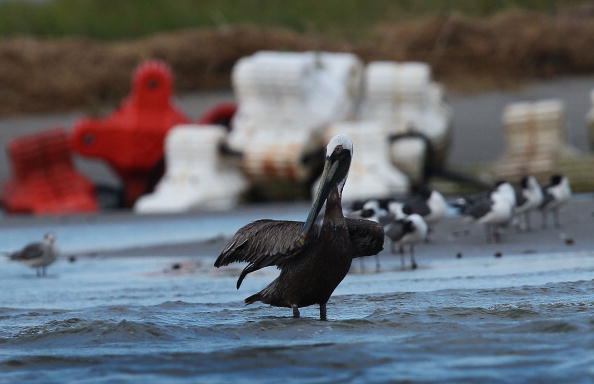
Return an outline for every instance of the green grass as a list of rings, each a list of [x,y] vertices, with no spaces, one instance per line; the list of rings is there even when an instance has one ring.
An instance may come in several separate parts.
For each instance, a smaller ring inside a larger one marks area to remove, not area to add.
[[[84,36],[97,39],[111,40],[137,37],[163,31],[194,27],[217,27],[239,24],[251,24],[261,26],[277,26],[299,31],[309,31],[344,36],[354,36],[365,32],[378,23],[421,17],[435,13],[454,12],[474,16],[486,16],[500,11],[514,9],[535,10],[549,12],[561,7],[576,5],[585,2],[581,0],[52,0],[37,2],[22,0],[0,0],[0,36],[24,35],[47,36]]]

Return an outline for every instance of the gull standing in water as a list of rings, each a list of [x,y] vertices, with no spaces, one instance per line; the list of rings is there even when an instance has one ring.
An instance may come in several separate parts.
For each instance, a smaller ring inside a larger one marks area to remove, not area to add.
[[[523,230],[530,231],[531,229],[530,215],[532,211],[540,207],[543,201],[543,193],[542,188],[534,176],[524,176],[520,183],[520,188],[517,189],[518,194],[523,199],[517,198],[516,213],[520,217],[519,228]]]
[[[486,195],[482,194],[478,196],[461,199],[457,204],[460,209],[463,216],[471,218],[477,223],[485,226],[487,242],[500,242],[500,236],[499,228],[508,224],[512,220],[516,203],[516,198],[515,191],[510,183],[500,181],[492,191]]]
[[[247,274],[265,267],[274,265],[281,269],[280,275],[261,291],[245,299],[246,305],[259,301],[274,306],[291,308],[295,318],[300,317],[299,308],[319,304],[320,320],[327,320],[326,304],[335,289],[348,273],[353,258],[374,255],[383,249],[384,235],[383,228],[378,224],[368,220],[344,218],[341,203],[342,191],[346,181],[353,153],[352,139],[345,135],[337,135],[331,139],[326,149],[325,165],[315,197],[305,223],[294,221],[260,220],[251,223],[239,229],[215,261],[215,268],[235,262],[248,262],[237,282],[237,289]],[[326,207],[322,224],[316,226],[316,220],[325,202]]]
[[[572,193],[569,181],[567,177],[562,175],[552,175],[549,184],[542,188],[544,196],[543,201],[540,207],[542,214],[542,228],[546,228],[547,226],[548,213],[552,211],[555,228],[560,228],[559,213],[559,208],[571,198]]]
[[[368,220],[375,222],[379,224],[383,227],[390,222],[394,218],[393,215],[388,213],[385,209],[381,208],[381,205],[379,201],[375,199],[366,201],[363,207],[360,211],[350,213],[356,217]],[[381,267],[380,263],[379,254],[375,255],[376,268],[376,272],[380,272]],[[361,272],[364,272],[364,260],[362,257],[360,260],[360,266]]]
[[[56,260],[58,255],[58,251],[56,245],[56,240],[53,233],[49,232],[44,235],[43,241],[29,244],[19,251],[8,253],[10,260],[20,262],[32,268],[35,268],[37,277],[46,276],[46,268]]]
[[[409,248],[411,260],[411,267],[413,270],[418,267],[415,258],[414,248],[416,244],[426,239],[428,227],[423,218],[418,214],[412,214],[403,218],[397,219],[385,226],[385,234],[391,241],[391,251],[394,255],[396,252],[396,248],[398,245],[401,259],[401,268],[405,270],[404,252],[405,254],[404,246],[409,244]]]

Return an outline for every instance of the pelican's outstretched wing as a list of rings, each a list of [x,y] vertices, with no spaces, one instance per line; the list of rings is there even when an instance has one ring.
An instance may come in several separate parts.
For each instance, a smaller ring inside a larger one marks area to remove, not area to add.
[[[296,221],[258,220],[239,229],[216,260],[214,266],[218,267],[227,265],[234,262],[249,262],[242,272],[237,282],[237,288],[239,288],[245,276],[249,273],[268,266],[282,267],[286,262],[301,254],[308,243],[302,245],[298,242],[305,223]]]
[[[355,249],[355,257],[371,256],[377,254],[383,249],[384,239],[384,231],[382,226],[372,221],[363,219],[357,219],[347,218],[346,221],[351,241]]]

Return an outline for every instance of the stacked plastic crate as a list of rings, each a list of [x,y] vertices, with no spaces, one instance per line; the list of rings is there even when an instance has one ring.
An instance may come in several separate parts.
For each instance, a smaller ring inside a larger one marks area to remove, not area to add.
[[[37,134],[21,137],[12,141],[7,148],[12,167],[12,177],[3,187],[3,201],[7,211],[15,213],[54,214],[71,213],[95,212],[98,208],[94,193],[94,188],[88,179],[76,171],[72,159],[69,138],[63,129],[52,129]]]
[[[175,127],[169,132],[166,142],[166,164],[167,168],[164,176],[153,193],[142,197],[135,203],[135,211],[140,213],[177,212],[199,209],[205,210],[230,209],[238,203],[241,193],[245,190],[247,183],[240,171],[222,158],[219,149],[224,139],[226,131],[224,126],[208,125],[184,125]]]
[[[310,52],[299,53],[289,52],[270,52],[264,51],[241,59],[234,68],[232,76],[234,88],[239,106],[228,141],[230,148],[243,154],[242,168],[251,179],[277,180],[281,179],[296,182],[306,181],[312,171],[303,160],[304,156],[324,146],[323,140],[324,130],[329,123],[353,117],[360,98],[361,63],[353,54]]]

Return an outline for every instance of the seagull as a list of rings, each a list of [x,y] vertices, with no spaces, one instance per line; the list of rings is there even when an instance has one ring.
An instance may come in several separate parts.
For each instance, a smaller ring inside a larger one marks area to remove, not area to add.
[[[520,187],[516,189],[518,200],[515,210],[517,215],[520,215],[521,219],[520,223],[520,227],[527,231],[531,231],[530,216],[530,212],[540,207],[543,202],[544,197],[542,189],[538,182],[534,176],[524,176],[520,183]]]
[[[32,268],[36,268],[36,277],[46,276],[46,268],[56,260],[58,255],[58,251],[56,245],[56,240],[54,234],[49,232],[43,236],[43,241],[29,244],[19,251],[8,253],[9,260],[20,262]]]
[[[396,252],[396,248],[398,245],[401,259],[401,268],[405,270],[404,253],[404,246],[409,245],[411,261],[411,267],[413,270],[418,267],[415,258],[414,248],[417,243],[425,240],[428,230],[428,226],[422,217],[418,214],[412,214],[405,217],[406,218],[395,219],[384,227],[385,234],[391,241],[391,251],[394,255]]]
[[[549,184],[543,187],[543,200],[540,206],[542,214],[542,228],[546,228],[547,226],[548,213],[552,211],[555,228],[560,228],[559,215],[559,208],[570,199],[572,193],[569,181],[567,177],[562,175],[557,174],[552,176],[551,176]]]
[[[363,204],[362,208],[358,211],[352,212],[353,217],[369,220],[379,224],[383,227],[389,222],[393,215],[389,214],[386,210],[381,207],[383,204],[378,200],[369,200]],[[376,272],[380,272],[381,267],[380,264],[379,254],[375,254],[376,268]],[[365,271],[363,258],[360,258],[360,264],[361,272]]]
[[[456,205],[461,208],[461,214],[472,219],[477,223],[485,226],[487,242],[499,242],[500,238],[499,227],[509,224],[513,217],[516,200],[514,188],[508,182],[498,182],[492,191],[487,194],[480,194],[476,196],[464,198],[458,201]]]
[[[399,217],[403,217],[403,215],[409,215],[414,213],[419,214],[428,225],[428,235],[429,235],[432,231],[432,227],[446,215],[448,206],[443,196],[439,191],[426,188],[422,188],[418,195],[414,196],[406,201],[399,207],[397,203],[391,206],[392,210]],[[429,236],[424,241],[429,242]]]

